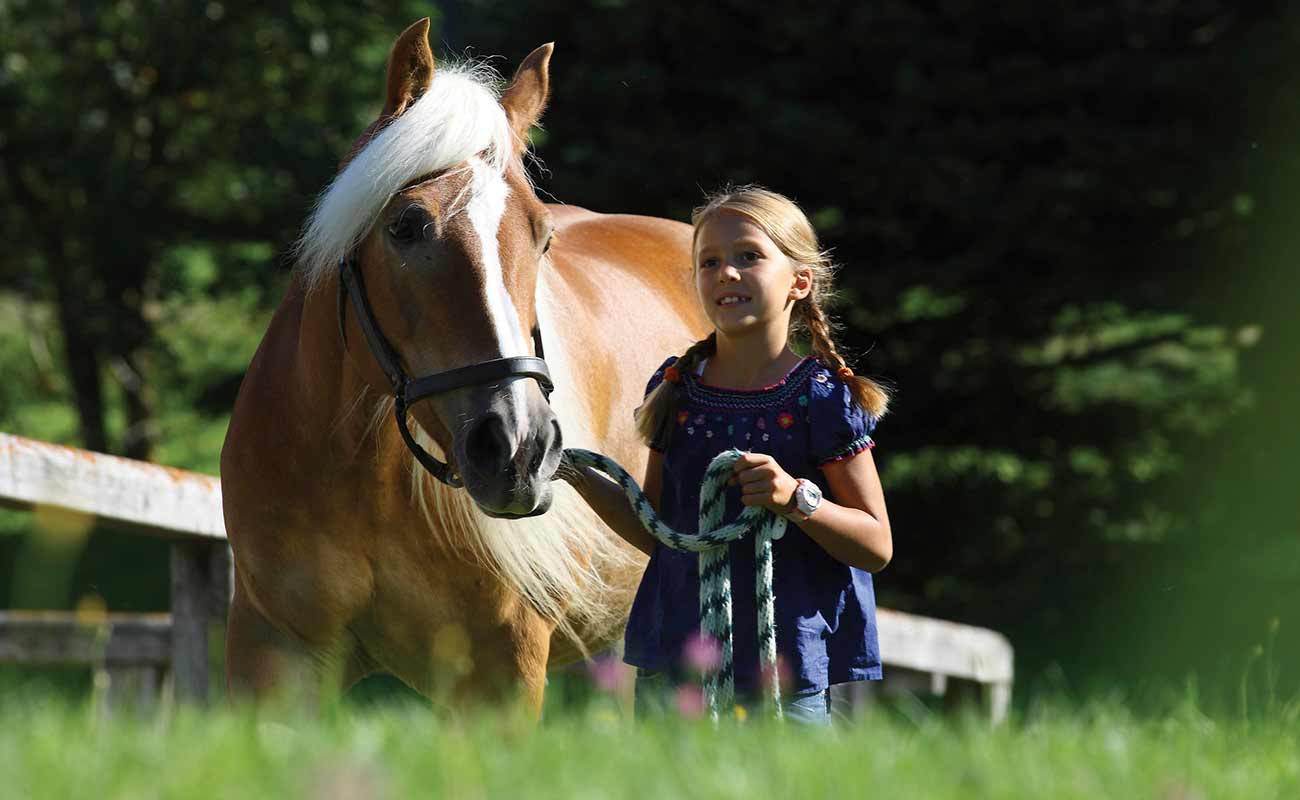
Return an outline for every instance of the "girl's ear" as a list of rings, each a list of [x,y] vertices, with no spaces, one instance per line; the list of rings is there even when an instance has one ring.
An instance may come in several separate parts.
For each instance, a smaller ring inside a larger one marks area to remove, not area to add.
[[[790,293],[790,299],[797,300],[803,299],[811,293],[813,285],[812,269],[806,267],[797,267],[795,273],[795,281]]]

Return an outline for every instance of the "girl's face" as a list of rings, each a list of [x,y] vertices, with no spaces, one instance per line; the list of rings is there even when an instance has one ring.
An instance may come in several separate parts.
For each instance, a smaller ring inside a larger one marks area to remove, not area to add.
[[[788,330],[793,302],[806,296],[811,288],[811,271],[796,264],[780,250],[761,228],[746,216],[722,210],[703,222],[696,237],[695,276],[697,295],[709,319],[720,333],[735,336],[766,330],[783,333]]]

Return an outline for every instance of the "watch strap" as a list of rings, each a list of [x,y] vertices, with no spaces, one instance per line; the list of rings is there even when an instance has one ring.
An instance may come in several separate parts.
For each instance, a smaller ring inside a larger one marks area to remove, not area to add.
[[[804,521],[810,519],[810,516],[802,511],[799,506],[798,497],[798,491],[809,481],[800,477],[796,481],[796,487],[792,494],[790,502],[781,515],[799,521]]]

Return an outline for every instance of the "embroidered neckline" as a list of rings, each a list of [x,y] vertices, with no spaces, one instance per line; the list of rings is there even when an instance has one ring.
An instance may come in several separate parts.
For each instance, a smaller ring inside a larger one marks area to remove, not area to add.
[[[701,380],[703,369],[708,360],[707,358],[701,361],[693,376],[697,385],[714,391],[744,395],[773,390],[783,385],[803,366],[804,362],[810,360],[811,356],[805,356],[775,383],[755,389],[741,389],[729,387],[724,387],[705,383]]]
[[[806,379],[820,367],[820,362],[811,356],[805,358],[777,383],[760,389],[747,390],[723,388],[701,383],[696,375],[686,374],[681,377],[689,399],[716,410],[736,411],[765,409],[785,403],[801,390]]]

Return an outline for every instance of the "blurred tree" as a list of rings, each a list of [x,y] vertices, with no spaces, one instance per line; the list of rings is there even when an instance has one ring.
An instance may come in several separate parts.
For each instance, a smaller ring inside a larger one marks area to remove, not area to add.
[[[1208,535],[1195,485],[1206,448],[1252,400],[1240,373],[1240,353],[1262,336],[1256,316],[1220,306],[1217,288],[1255,236],[1257,180],[1244,180],[1237,166],[1252,154],[1247,102],[1284,79],[1278,54],[1293,48],[1296,16],[1275,2],[1250,5],[1208,0],[1154,3],[978,3],[670,4],[543,0],[522,13],[506,2],[472,0],[458,18],[454,43],[514,56],[554,39],[553,99],[537,142],[544,187],[566,202],[684,218],[701,193],[729,182],[759,181],[799,200],[841,262],[843,337],[865,370],[898,385],[896,412],[880,427],[878,455],[890,500],[898,556],[878,585],[886,604],[997,627],[1015,638],[1029,675],[1056,660],[1072,675],[1116,669],[1116,640],[1091,635],[1136,612],[1144,576]],[[1188,577],[1168,585],[1170,602],[1188,602],[1203,589]],[[1195,657],[1196,638],[1182,637],[1181,656]],[[1185,666],[1171,650],[1163,665]]]
[[[84,446],[149,459],[156,441],[155,392],[150,381],[159,343],[153,335],[161,298],[190,276],[162,271],[177,245],[202,244],[224,252],[249,242],[272,246],[269,254],[289,243],[312,198],[332,172],[340,154],[378,103],[388,43],[409,21],[429,13],[422,3],[280,3],[228,7],[220,2],[191,5],[151,2],[47,3],[0,1],[0,108],[4,108],[0,144],[0,222],[11,245],[0,278],[32,300],[51,298],[56,304],[67,370]],[[223,274],[208,276],[211,288],[275,283],[275,271],[240,269],[239,257],[222,257]],[[111,442],[105,419],[105,368],[123,401],[125,419],[120,443]]]

